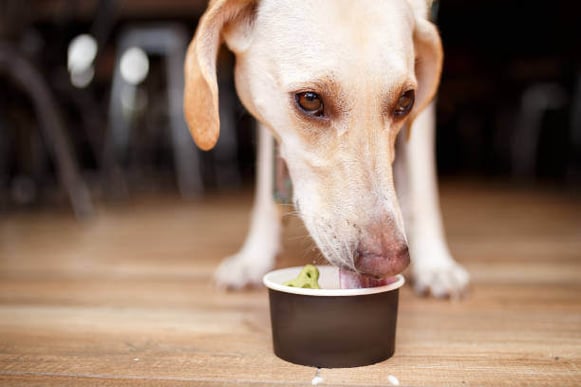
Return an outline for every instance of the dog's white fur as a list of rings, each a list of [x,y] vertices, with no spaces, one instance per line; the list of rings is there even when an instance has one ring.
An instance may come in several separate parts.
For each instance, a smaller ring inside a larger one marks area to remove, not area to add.
[[[293,184],[295,206],[315,242],[328,261],[341,267],[373,276],[390,275],[407,267],[407,245],[412,259],[412,273],[416,290],[437,296],[458,295],[467,287],[468,274],[451,256],[445,241],[439,208],[434,160],[434,108],[431,102],[439,81],[442,57],[440,40],[436,29],[427,19],[426,0],[322,0],[301,2],[294,0],[217,0],[210,2],[188,51],[186,66],[185,114],[194,139],[202,149],[210,149],[217,141],[219,130],[216,60],[218,49],[223,39],[236,56],[236,87],[242,103],[259,121],[257,186],[249,233],[241,251],[223,261],[216,274],[216,280],[221,286],[237,288],[260,281],[263,274],[274,266],[280,243],[280,218],[272,194],[274,138],[278,141],[281,155],[287,163]],[[321,96],[327,113],[323,119],[309,117],[297,107],[294,95],[306,91],[315,92]],[[406,119],[396,119],[392,110],[402,93],[415,89],[416,104]],[[400,130],[413,120],[410,141],[398,140],[398,157],[395,163],[395,144]],[[394,174],[398,179],[397,195]]]

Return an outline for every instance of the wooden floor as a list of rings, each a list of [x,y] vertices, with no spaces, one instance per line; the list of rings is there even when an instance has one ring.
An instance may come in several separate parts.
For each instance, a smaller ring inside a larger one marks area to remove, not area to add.
[[[211,276],[221,258],[236,251],[244,236],[252,196],[236,193],[210,197],[194,204],[166,198],[147,199],[125,206],[101,206],[97,219],[87,224],[77,224],[66,211],[7,215],[0,220],[0,385],[182,385],[213,386],[233,384],[310,386],[316,369],[289,364],[272,355],[267,294],[263,288],[229,294],[213,288]],[[417,298],[407,286],[401,293],[396,356],[377,365],[352,369],[321,370],[322,385],[390,386],[390,375],[397,377],[401,385],[581,385],[581,202],[570,193],[513,189],[477,184],[450,183],[442,185],[443,207],[451,248],[456,256],[470,271],[474,282],[467,299],[457,302]],[[278,266],[307,263],[317,256],[299,221],[290,218],[285,231],[285,248]]]

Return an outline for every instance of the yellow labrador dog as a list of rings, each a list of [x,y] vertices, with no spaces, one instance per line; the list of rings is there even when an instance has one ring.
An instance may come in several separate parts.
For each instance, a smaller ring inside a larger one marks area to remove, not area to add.
[[[428,5],[425,0],[216,0],[210,2],[187,53],[186,63],[185,114],[193,138],[200,148],[207,150],[214,146],[219,136],[218,95],[216,65],[219,47],[224,41],[236,56],[235,78],[237,91],[244,106],[259,121],[259,140],[256,196],[248,236],[240,251],[223,262],[216,273],[217,284],[234,289],[260,282],[262,275],[273,267],[280,242],[280,218],[272,193],[274,139],[278,142],[281,156],[287,163],[294,190],[294,204],[314,241],[327,260],[341,269],[341,279],[343,287],[363,287],[381,284],[383,279],[403,271],[410,263],[416,291],[437,296],[457,296],[468,285],[469,275],[450,255],[444,236],[439,208],[434,161],[434,113],[431,101],[438,85],[442,63],[442,48],[437,28],[427,20]],[[396,141],[402,128],[410,126],[408,140]],[[398,177],[397,195],[394,174]]]

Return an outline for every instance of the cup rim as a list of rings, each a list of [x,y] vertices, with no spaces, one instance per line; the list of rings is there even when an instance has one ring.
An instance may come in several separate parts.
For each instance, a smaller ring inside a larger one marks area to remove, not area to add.
[[[320,289],[300,288],[282,285],[282,281],[287,281],[297,276],[304,266],[297,266],[270,271],[263,278],[263,284],[268,288],[277,291],[285,293],[310,296],[319,296],[326,297],[333,296],[337,297],[352,296],[358,296],[374,294],[392,291],[397,289],[404,285],[405,281],[404,277],[401,273],[393,277],[393,282],[382,286],[367,288],[344,289],[336,288],[326,288]],[[321,278],[335,275],[339,277],[339,268],[328,265],[317,266],[321,275]]]

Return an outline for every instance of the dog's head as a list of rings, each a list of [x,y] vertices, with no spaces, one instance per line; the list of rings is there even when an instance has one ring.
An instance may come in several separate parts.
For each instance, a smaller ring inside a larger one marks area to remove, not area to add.
[[[331,263],[367,276],[382,277],[400,272],[410,263],[402,218],[394,188],[392,165],[395,155],[395,140],[402,127],[416,116],[432,99],[439,80],[442,58],[440,41],[436,28],[426,19],[427,7],[425,0],[392,0],[380,1],[320,0],[307,2],[275,0],[217,0],[210,3],[188,50],[186,65],[185,115],[192,135],[202,149],[212,149],[219,135],[218,92],[216,77],[216,57],[223,40],[236,55],[235,72],[237,91],[245,107],[264,125],[269,128],[279,143],[281,154],[287,163],[293,184],[295,205],[317,245]]]

